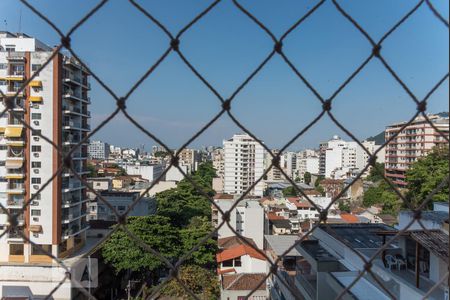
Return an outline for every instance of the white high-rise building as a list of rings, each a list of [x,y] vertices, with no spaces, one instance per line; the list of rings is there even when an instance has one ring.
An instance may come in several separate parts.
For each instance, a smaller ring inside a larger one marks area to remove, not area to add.
[[[231,139],[223,141],[224,149],[224,157],[225,161],[224,166],[224,192],[230,194],[243,194],[246,190],[250,188],[252,184],[262,176],[264,172],[264,148],[250,136],[245,134],[240,134],[238,135],[234,135]],[[259,196],[263,196],[263,184],[261,181],[250,191],[249,195]]]
[[[331,140],[320,145],[319,170],[321,174],[328,178],[335,177],[336,174],[355,174],[362,170],[367,164],[369,160],[369,154],[354,141],[347,142],[343,140],[338,136],[334,136]],[[373,153],[380,147],[372,141],[364,141],[362,143],[370,153]],[[383,162],[382,153],[380,153],[376,156],[379,158],[378,162]]]
[[[50,267],[59,268],[49,256],[44,253],[41,249],[62,260],[70,257],[86,245],[86,231],[89,227],[86,220],[88,199],[85,187],[70,170],[63,166],[62,173],[51,179],[53,175],[62,167],[62,158],[90,132],[88,107],[90,103],[88,95],[90,88],[88,71],[77,61],[60,53],[54,54],[55,50],[36,39],[25,34],[14,34],[7,32],[0,32],[0,89],[6,97],[0,96],[0,111],[4,110],[8,101],[12,101],[14,116],[13,112],[7,112],[0,117],[0,201],[9,213],[17,216],[18,224],[11,228],[6,212],[0,209],[0,298],[14,297],[7,291],[12,285],[15,289],[14,296],[19,297],[24,290],[30,292],[25,296],[48,294],[63,275],[51,271]],[[87,143],[82,143],[72,154],[72,167],[84,178],[87,174],[86,161],[88,156]],[[71,284],[69,280],[52,296],[56,299],[69,299],[71,294]],[[50,61],[16,97],[20,88],[50,58]],[[62,155],[52,145],[36,134],[36,131],[48,138],[62,150]],[[49,179],[53,180],[42,191],[38,192]],[[30,125],[33,131],[24,126],[19,119]],[[23,209],[23,205],[34,196],[33,201]],[[22,237],[26,236],[34,245]]]
[[[90,159],[95,159],[104,160],[108,158],[109,156],[110,151],[110,147],[108,144],[101,141],[92,141],[89,143],[88,150],[88,155]]]

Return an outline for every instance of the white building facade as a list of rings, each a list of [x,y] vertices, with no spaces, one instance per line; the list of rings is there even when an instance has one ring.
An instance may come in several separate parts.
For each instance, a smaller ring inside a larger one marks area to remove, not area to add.
[[[250,136],[245,134],[235,135],[230,139],[223,142],[224,148],[224,192],[228,194],[237,195],[242,194],[254,184],[264,173],[264,148]],[[263,183],[259,182],[250,192],[249,194],[255,196],[263,196]]]

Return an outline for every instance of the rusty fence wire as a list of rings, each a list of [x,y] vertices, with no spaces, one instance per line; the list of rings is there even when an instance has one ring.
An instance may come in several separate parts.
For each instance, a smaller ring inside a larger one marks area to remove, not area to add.
[[[449,23],[428,0],[420,0],[391,28],[378,40],[374,40],[355,18],[345,10],[337,0],[329,0],[342,17],[355,27],[371,46],[371,50],[367,56],[342,84],[329,96],[320,93],[294,64],[283,50],[285,39],[294,31],[302,27],[302,23],[322,7],[326,0],[319,1],[302,16],[286,31],[279,38],[252,12],[251,7],[246,7],[236,0],[231,0],[235,8],[250,19],[273,43],[273,48],[260,63],[234,91],[231,95],[222,95],[195,67],[183,53],[183,36],[202,18],[216,8],[222,0],[214,0],[177,33],[170,32],[165,25],[156,18],[136,0],[128,0],[129,4],[148,18],[149,22],[157,26],[167,36],[167,48],[130,89],[124,96],[117,95],[77,54],[72,47],[71,37],[88,19],[95,18],[95,15],[109,0],[100,1],[66,33],[62,32],[55,23],[39,10],[38,5],[32,5],[26,0],[19,0],[59,35],[60,42],[49,59],[25,81],[12,97],[0,92],[5,108],[0,115],[8,114],[15,117],[35,135],[40,137],[53,146],[60,156],[63,162],[60,167],[40,189],[24,203],[21,212],[13,214],[0,203],[0,207],[8,216],[9,224],[6,230],[0,237],[15,230],[19,226],[18,219],[40,192],[67,168],[101,201],[111,209],[117,217],[118,225],[103,241],[107,240],[112,233],[120,228],[133,240],[145,250],[157,257],[170,271],[170,276],[157,286],[147,298],[152,300],[171,279],[176,280],[185,291],[194,298],[199,299],[178,277],[178,272],[183,263],[223,226],[228,226],[241,241],[251,247],[265,257],[271,266],[267,276],[247,295],[248,299],[270,276],[274,276],[295,296],[302,298],[278,271],[278,264],[292,249],[308,238],[319,225],[333,229],[327,225],[327,215],[329,208],[344,195],[347,191],[370,167],[377,168],[376,155],[417,117],[422,116],[442,137],[448,145],[449,139],[447,133],[440,132],[426,114],[427,101],[434,92],[448,80],[448,72],[433,86],[429,87],[429,91],[423,99],[417,97],[383,56],[383,43],[421,7],[430,10],[439,22],[448,29]],[[39,72],[44,69],[63,48],[67,49],[70,53],[109,94],[116,102],[117,106],[115,110],[67,153],[62,151],[62,147],[27,124],[15,111],[15,100]],[[162,146],[170,156],[170,164],[160,176],[130,206],[125,213],[121,214],[100,194],[87,184],[86,180],[73,167],[71,155],[121,112],[139,130]],[[176,167],[200,194],[206,197],[222,216],[219,226],[202,239],[196,246],[173,263],[141,240],[127,228],[127,215],[148,191],[161,180],[170,167]],[[187,140],[176,153],[172,152],[162,139],[136,121],[127,111],[126,105],[129,98],[135,91],[158,67],[170,55],[177,55],[192,72],[209,90],[218,100],[222,110]],[[246,192],[242,194],[228,211],[223,211],[213,200],[179,165],[179,153],[224,115],[228,116],[238,127],[257,141],[272,157],[271,163],[265,170],[264,174],[253,183]],[[254,134],[235,117],[232,105],[235,98],[274,56],[280,56],[298,78],[300,84],[304,84],[322,105],[322,111],[305,127],[294,136],[275,154]],[[367,166],[331,201],[327,208],[322,209],[311,200],[302,188],[298,187],[280,166],[280,156],[284,151],[326,115],[370,156]],[[265,253],[250,243],[230,225],[230,213],[268,173],[272,167],[278,169],[297,191],[301,195],[319,212],[319,221],[295,243],[273,262]],[[346,87],[372,60],[376,60],[392,75],[392,79],[408,94],[412,105],[416,105],[416,111],[412,117],[373,154],[333,115],[333,101]],[[401,229],[368,259],[350,247],[356,256],[364,262],[364,267],[357,276],[341,293],[337,298],[342,299],[364,275],[371,276],[388,296],[395,299],[395,295],[384,285],[372,271],[372,266],[375,258],[395,241],[417,221],[426,230],[421,221],[421,213],[435,194],[449,185],[449,177],[445,178],[423,201],[418,208],[413,208],[391,180],[383,175],[383,179],[392,189],[401,201],[414,212],[414,217],[405,228]],[[46,297],[50,299],[57,289],[67,280],[77,280],[70,277],[70,271],[63,261],[30,240],[26,234],[20,233],[26,242],[39,248],[66,270],[66,275]],[[426,297],[443,282],[448,279],[448,271],[444,278],[429,290]],[[87,298],[96,299],[85,288],[79,289]],[[379,169],[379,174],[384,174],[384,170]]]

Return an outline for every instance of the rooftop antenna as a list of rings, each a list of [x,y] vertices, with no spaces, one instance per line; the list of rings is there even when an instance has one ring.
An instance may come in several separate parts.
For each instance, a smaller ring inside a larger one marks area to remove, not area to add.
[[[5,29],[5,31],[9,31],[7,29],[7,24],[8,26],[7,21],[6,19],[2,20],[4,21]]]
[[[22,8],[20,8],[19,16],[19,20],[18,33],[23,33],[21,32],[22,14]]]

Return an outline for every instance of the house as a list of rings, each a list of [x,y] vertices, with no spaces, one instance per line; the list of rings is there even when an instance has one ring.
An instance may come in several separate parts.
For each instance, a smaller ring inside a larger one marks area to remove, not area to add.
[[[128,176],[117,176],[112,179],[112,183],[114,191],[115,190],[120,190],[125,189],[131,186],[133,182],[133,181],[132,177]]]
[[[218,267],[218,274],[232,273],[236,274],[241,273],[264,273],[266,270],[266,258],[252,247],[246,244],[238,244],[224,249],[220,249],[216,256],[216,260]]]
[[[220,276],[221,300],[240,300],[244,299],[254,290],[255,290],[252,295],[249,299],[259,300],[263,300],[267,299],[266,282],[265,278],[267,274],[263,273],[259,273],[249,274],[242,273],[240,274],[225,274]]]

